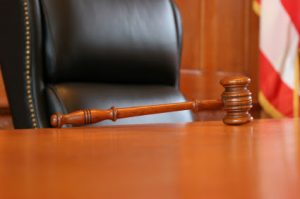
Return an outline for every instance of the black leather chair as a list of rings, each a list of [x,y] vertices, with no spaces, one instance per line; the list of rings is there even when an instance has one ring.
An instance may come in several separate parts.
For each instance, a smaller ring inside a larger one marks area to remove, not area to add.
[[[57,112],[67,113],[75,110],[88,108],[107,109],[113,106],[120,107],[177,102],[185,100],[178,88],[182,32],[181,21],[179,13],[173,2],[169,0],[0,0],[0,61],[13,118],[15,128],[42,128],[50,126],[49,118],[52,113]],[[190,112],[186,111],[118,120],[116,124],[175,122],[185,122],[192,121],[192,116]],[[110,120],[98,124],[113,124]]]

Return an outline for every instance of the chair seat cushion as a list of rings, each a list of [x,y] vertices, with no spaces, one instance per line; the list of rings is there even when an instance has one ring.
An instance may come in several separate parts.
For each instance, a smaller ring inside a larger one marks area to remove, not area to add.
[[[108,109],[113,106],[117,108],[135,106],[149,105],[182,102],[186,100],[177,89],[171,86],[151,85],[130,85],[108,84],[84,83],[64,83],[47,87],[47,99],[49,102],[49,110],[51,114],[57,112],[66,113],[82,109]],[[101,122],[95,125],[131,124],[142,123],[167,123],[190,122],[193,120],[192,115],[190,111],[178,111],[180,112],[175,112],[151,115],[128,118],[118,120],[114,122],[108,120]]]

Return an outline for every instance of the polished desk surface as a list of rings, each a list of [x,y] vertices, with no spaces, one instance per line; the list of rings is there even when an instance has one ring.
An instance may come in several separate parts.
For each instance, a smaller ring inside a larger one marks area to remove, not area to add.
[[[181,124],[134,125],[93,128],[57,129],[0,131],[0,198],[29,198],[33,199],[48,198],[95,198],[100,199],[113,198],[139,199],[214,198],[262,198],[271,199],[282,198],[287,199],[300,198],[300,120],[286,120],[258,120],[243,126],[226,126],[219,122],[200,122]]]

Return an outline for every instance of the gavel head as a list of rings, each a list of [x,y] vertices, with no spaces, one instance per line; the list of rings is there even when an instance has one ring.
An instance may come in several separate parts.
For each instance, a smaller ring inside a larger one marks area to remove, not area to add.
[[[249,111],[252,107],[252,93],[248,90],[248,86],[251,81],[250,78],[243,76],[233,76],[235,77],[231,77],[225,78],[220,81],[221,85],[225,88],[225,90],[222,95],[222,100],[224,105],[224,109],[226,112],[226,114],[223,120],[224,123],[230,125],[239,125],[247,123],[253,120],[253,118],[250,114]]]

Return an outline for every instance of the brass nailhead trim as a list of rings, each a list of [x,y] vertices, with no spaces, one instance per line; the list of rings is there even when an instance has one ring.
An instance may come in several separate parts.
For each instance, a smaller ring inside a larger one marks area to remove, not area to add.
[[[30,73],[31,75],[30,66],[30,36],[31,38],[30,31],[30,21],[29,14],[28,10],[29,10],[28,4],[28,0],[24,0],[23,7],[24,5],[24,14],[25,22],[24,20],[25,28],[25,60],[26,78],[26,89],[27,97],[28,101],[32,124],[34,128],[37,128],[37,124],[36,120],[35,111],[33,107],[32,95],[31,90],[31,78]]]

